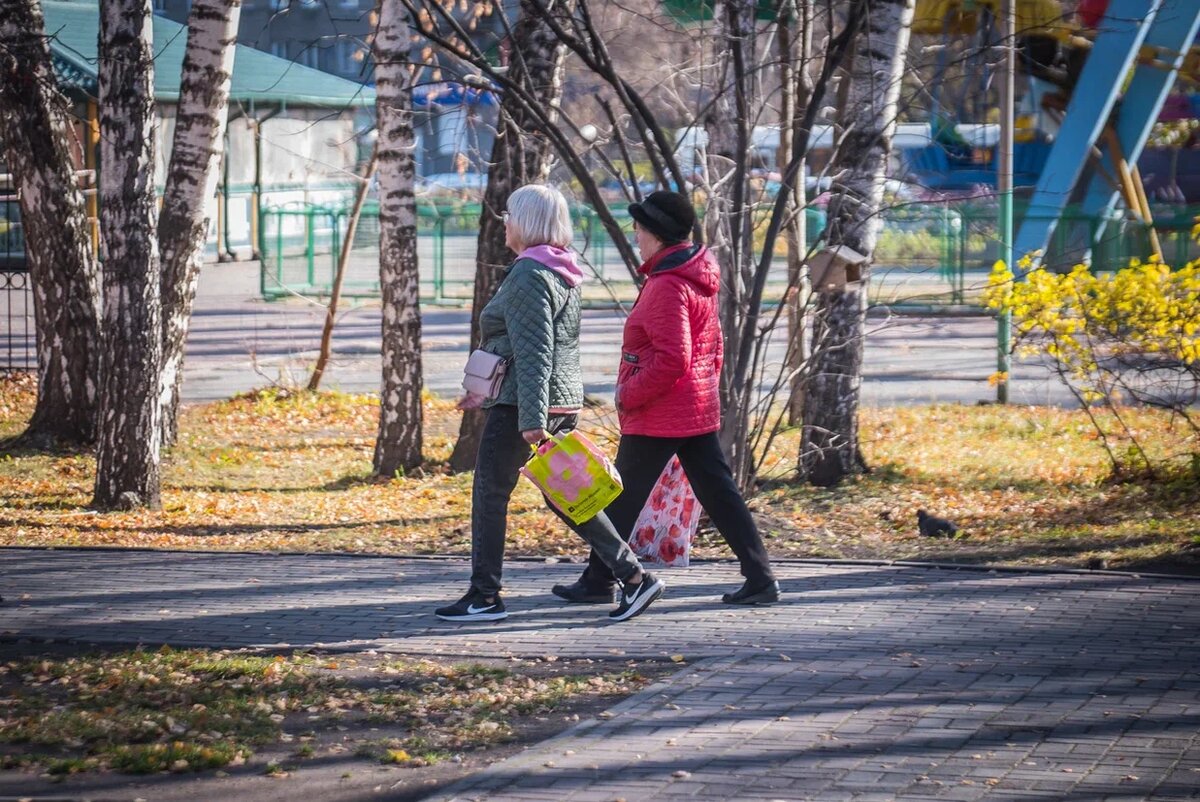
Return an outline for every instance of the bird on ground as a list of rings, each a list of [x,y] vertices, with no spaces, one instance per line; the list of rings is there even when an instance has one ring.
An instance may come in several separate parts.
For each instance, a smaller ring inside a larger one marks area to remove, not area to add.
[[[917,510],[918,529],[921,535],[929,537],[935,537],[949,535],[955,535],[958,531],[958,527],[951,521],[931,515],[924,509]]]

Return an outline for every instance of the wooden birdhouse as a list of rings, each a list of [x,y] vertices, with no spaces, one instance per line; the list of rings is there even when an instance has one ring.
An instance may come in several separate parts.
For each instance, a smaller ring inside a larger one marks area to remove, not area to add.
[[[809,261],[811,283],[814,291],[824,291],[843,287],[850,283],[862,281],[869,258],[844,244],[818,252]]]

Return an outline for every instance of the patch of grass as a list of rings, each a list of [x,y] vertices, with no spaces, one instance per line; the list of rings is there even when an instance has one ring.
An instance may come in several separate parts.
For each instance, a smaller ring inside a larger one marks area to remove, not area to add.
[[[155,651],[132,650],[55,659],[45,656],[12,661],[0,666],[0,733],[0,744],[28,745],[22,754],[2,757],[5,769],[41,765],[48,773],[62,775],[100,768],[129,774],[184,773],[241,765],[259,749],[295,739],[284,728],[307,733],[291,758],[314,758],[321,752],[318,730],[344,731],[374,721],[387,722],[391,737],[358,742],[357,755],[407,767],[429,766],[459,753],[511,740],[525,718],[550,712],[569,702],[628,694],[648,681],[634,670],[597,668],[594,673],[547,675],[519,662],[512,668],[479,663],[455,664],[426,660],[344,657],[322,660],[308,654],[271,655],[258,652],[196,649],[176,650],[165,648]],[[284,775],[292,769],[275,759],[264,770]],[[329,748],[342,750],[339,738]]]
[[[398,765],[412,767],[431,766],[451,759],[455,753],[436,745],[438,738],[430,738],[420,735],[414,735],[404,738],[391,738],[370,740],[359,743],[358,754],[386,765]],[[490,738],[484,740],[488,743],[498,743],[500,739]],[[484,744],[476,744],[474,748],[481,748]]]
[[[787,433],[777,444],[773,475],[754,505],[768,526],[782,535],[768,542],[774,552],[780,540],[798,540],[787,532],[819,533],[818,544],[801,547],[808,554],[861,559],[906,559],[1017,565],[1049,565],[1200,572],[1200,556],[1189,541],[1200,528],[1200,489],[1187,472],[1166,480],[1112,482],[1108,461],[1085,414],[1079,410],[1021,407],[940,405],[929,407],[863,410],[862,419],[863,450],[873,471],[832,490],[811,488],[792,482],[785,466],[798,443],[796,433]],[[1178,422],[1155,410],[1126,410],[1124,414],[1157,455],[1168,455],[1176,444]],[[925,539],[917,534],[915,512],[920,507],[953,520],[963,529],[959,539]]]
[[[206,745],[173,741],[169,743],[145,744],[115,747],[109,755],[108,764],[113,770],[131,774],[150,774],[164,771],[181,772],[193,772],[226,766],[239,757],[244,757],[247,753],[230,742],[214,742]]]
[[[96,766],[96,761],[91,759],[73,758],[55,759],[48,761],[45,768],[47,773],[53,776],[61,776],[80,773],[84,772]]]
[[[36,397],[36,376],[31,372],[20,371],[6,372],[0,371],[0,441],[17,436],[25,429],[25,425],[33,413]]]

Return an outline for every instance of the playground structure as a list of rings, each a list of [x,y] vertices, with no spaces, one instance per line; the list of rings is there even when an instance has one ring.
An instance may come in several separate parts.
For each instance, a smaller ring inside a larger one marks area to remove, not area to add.
[[[1014,244],[1015,257],[1037,256],[1045,247],[1059,216],[1072,196],[1079,198],[1081,212],[1101,220],[1122,201],[1149,231],[1150,256],[1163,257],[1147,197],[1136,165],[1200,26],[1200,4],[1192,0],[1111,0],[1072,92],[1063,121],[1030,200],[1028,216],[1019,227]],[[1101,226],[1091,240],[1094,244],[1104,233]]]
[[[1200,4],[1192,0],[1081,0],[1072,19],[1054,0],[1014,0],[1020,68],[1028,83],[1018,115],[1014,154],[1014,186],[1029,193],[1013,246],[1015,258],[1029,257],[1055,267],[1067,267],[1079,261],[1093,262],[1092,253],[1104,248],[1110,224],[1127,218],[1145,229],[1145,247],[1139,258],[1166,257],[1138,163],[1177,79],[1188,85],[1200,84],[1200,49],[1192,47],[1200,24]],[[904,153],[909,171],[930,188],[947,190],[996,185],[996,148],[972,147],[955,134],[954,117],[981,113],[978,103],[987,103],[987,75],[973,75],[967,63],[968,78],[980,79],[953,104],[936,95],[931,112],[934,144]],[[982,54],[999,45],[997,21],[1002,0],[919,0],[914,23],[914,35],[973,37],[974,54]],[[1093,222],[1075,231],[1066,247],[1059,236],[1057,254],[1047,249],[1068,208],[1072,217]],[[939,87],[946,54],[942,50],[934,84]]]

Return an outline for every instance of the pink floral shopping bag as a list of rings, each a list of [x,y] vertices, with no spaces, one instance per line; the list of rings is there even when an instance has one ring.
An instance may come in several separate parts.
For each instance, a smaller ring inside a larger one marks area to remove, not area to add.
[[[686,567],[689,563],[690,546],[697,530],[700,508],[689,482],[677,457],[673,457],[661,474],[635,524],[630,545],[639,558],[673,567]]]

